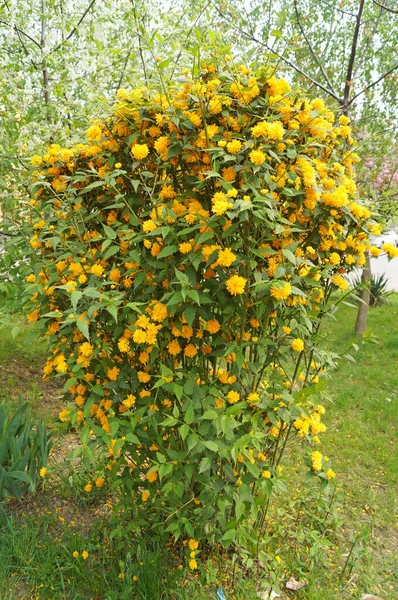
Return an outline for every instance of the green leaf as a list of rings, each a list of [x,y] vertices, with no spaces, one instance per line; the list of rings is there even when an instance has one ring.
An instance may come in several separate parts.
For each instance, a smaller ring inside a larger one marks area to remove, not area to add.
[[[92,298],[101,298],[102,296],[102,294],[96,289],[92,287],[87,287],[83,292],[84,295],[89,297]]]
[[[73,377],[68,379],[63,388],[63,391],[66,391],[78,381],[77,378]]]
[[[120,249],[119,246],[112,245],[105,253],[103,257],[103,260],[107,260],[112,256],[113,256],[118,253]]]
[[[105,307],[105,308],[109,314],[113,317],[116,323],[117,323],[118,319],[117,311],[117,307],[114,305],[110,304],[106,306]]]
[[[105,234],[108,239],[114,240],[117,236],[116,232],[110,227],[104,224],[103,225],[103,229],[104,227]]]
[[[218,418],[218,413],[214,410],[208,410],[206,411],[205,411],[202,417],[202,420],[214,420],[214,419]]]
[[[172,388],[173,390],[173,392],[179,401],[182,399],[183,393],[183,388],[181,385],[177,384],[173,384]]]
[[[28,484],[32,484],[32,480],[30,476],[26,473],[22,471],[16,470],[14,471],[7,471],[7,475],[12,478],[17,480],[22,481]]]
[[[169,245],[171,246],[166,246],[163,248],[162,249],[157,256],[158,259],[164,258],[170,256],[176,252],[177,252],[178,248],[178,246],[176,245]]]
[[[211,470],[210,469],[212,462],[212,458],[210,457],[204,457],[201,461],[199,467],[199,473],[203,473],[209,470]]]
[[[159,468],[159,478],[160,480],[164,477],[172,472],[173,468],[173,464],[171,463],[165,463],[167,464],[162,464]]]
[[[160,464],[164,464],[166,461],[167,460],[165,456],[159,452],[156,452],[156,456],[158,461]]]
[[[199,441],[199,437],[197,434],[193,433],[191,434],[190,434],[187,440],[187,445],[188,451],[190,451],[197,445]]]
[[[167,158],[168,159],[170,159],[180,154],[181,154],[181,144],[175,144],[171,146],[170,146],[168,151]]]
[[[194,306],[189,305],[184,311],[184,315],[187,323],[191,327],[195,319],[196,313],[196,308],[192,307]]]
[[[74,310],[76,311],[77,306],[78,302],[81,298],[83,294],[81,291],[78,290],[71,293],[71,303],[73,307]]]
[[[186,412],[185,415],[184,419],[185,423],[189,425],[193,423],[195,418],[194,411],[192,403],[190,403]]]
[[[126,436],[126,441],[137,445],[141,445],[141,442],[138,437],[134,434],[130,432]]]
[[[187,293],[187,297],[189,297],[193,300],[199,305],[200,305],[200,298],[198,292],[195,290],[190,289]]]
[[[203,441],[203,444],[210,450],[214,452],[218,452],[219,450],[218,444],[216,442],[209,440],[211,441]]]
[[[182,440],[186,440],[185,439],[188,434],[190,429],[188,425],[187,424],[183,424],[179,429],[180,437],[181,435]]]
[[[77,327],[78,329],[84,336],[87,340],[90,340],[89,329],[89,327],[85,319],[78,319],[76,322]]]

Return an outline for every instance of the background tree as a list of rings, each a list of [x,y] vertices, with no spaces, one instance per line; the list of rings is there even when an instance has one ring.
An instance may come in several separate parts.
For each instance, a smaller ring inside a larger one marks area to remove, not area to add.
[[[397,91],[396,81],[398,70],[397,49],[398,19],[390,1],[383,3],[372,0],[348,0],[342,3],[330,2],[326,0],[294,0],[293,4],[284,2],[275,2],[273,6],[282,10],[276,20],[270,4],[267,10],[263,2],[253,2],[251,12],[237,12],[238,4],[232,11],[221,5],[217,6],[218,13],[223,18],[251,43],[276,55],[297,77],[310,82],[317,93],[332,98],[342,114],[350,117],[356,130],[366,127],[371,134],[390,131],[396,126],[398,114],[396,109]],[[371,276],[370,258],[367,254],[363,277],[364,287],[361,298],[355,330],[361,336],[366,329],[368,305],[368,294],[365,283]],[[279,24],[283,26],[283,31],[271,29]]]

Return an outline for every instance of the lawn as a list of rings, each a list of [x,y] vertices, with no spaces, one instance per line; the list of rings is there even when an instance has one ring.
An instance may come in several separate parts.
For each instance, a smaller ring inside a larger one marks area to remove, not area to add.
[[[389,304],[371,309],[368,326],[373,333],[371,340],[359,345],[354,361],[342,361],[331,375],[327,388],[326,413],[327,432],[323,435],[321,451],[331,458],[336,476],[336,489],[331,502],[323,496],[318,488],[304,484],[299,476],[300,462],[293,455],[285,466],[287,491],[276,504],[270,518],[271,553],[275,560],[274,576],[294,577],[309,583],[298,592],[284,592],[281,597],[303,600],[336,600],[361,597],[365,593],[377,593],[385,600],[398,597],[398,578],[396,570],[398,555],[398,512],[397,499],[398,465],[397,439],[398,427],[398,330],[397,325],[398,299],[394,296]],[[54,431],[53,473],[34,497],[0,506],[0,600],[15,600],[19,598],[47,600],[121,600],[134,597],[143,600],[205,600],[217,598],[212,573],[216,557],[210,557],[208,577],[186,580],[170,574],[167,564],[179,558],[173,555],[174,549],[159,548],[154,540],[137,556],[133,544],[130,553],[116,556],[109,534],[112,495],[108,489],[102,489],[88,499],[84,491],[85,472],[77,468],[65,470],[60,466],[65,456],[77,443],[76,437],[57,422],[56,416],[62,404],[60,384],[43,382],[40,376],[46,345],[37,343],[34,328],[28,326],[13,340],[10,331],[3,331],[0,341],[0,397],[13,401],[19,395],[30,399],[36,415],[44,416]],[[342,305],[336,321],[327,321],[330,346],[337,352],[350,346],[353,340],[354,308]],[[236,578],[235,594],[226,593],[226,599],[249,600],[257,598],[257,583],[264,576],[260,568],[254,579]],[[303,535],[295,537],[294,529],[298,522],[303,526]],[[226,569],[225,590],[233,573]]]

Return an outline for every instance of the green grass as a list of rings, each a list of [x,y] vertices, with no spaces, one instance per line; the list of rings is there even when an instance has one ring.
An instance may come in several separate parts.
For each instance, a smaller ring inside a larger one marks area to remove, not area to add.
[[[288,534],[271,550],[282,557],[281,575],[309,581],[302,590],[281,597],[302,600],[332,600],[359,599],[365,593],[377,593],[385,600],[398,598],[398,508],[397,504],[398,464],[397,440],[398,427],[398,299],[394,295],[390,304],[372,309],[369,315],[369,326],[377,343],[360,344],[354,362],[342,360],[332,375],[327,390],[329,400],[325,402],[327,431],[322,437],[322,452],[330,457],[336,474],[337,489],[332,510],[317,486],[300,485],[286,497],[291,514],[285,513],[276,505],[273,526],[281,531],[292,526],[296,516],[303,526],[303,535],[295,539],[293,534]],[[84,502],[84,473],[75,472],[71,480],[54,477],[36,497],[21,508],[14,505],[0,507],[0,600],[16,600],[20,598],[44,600],[122,600],[133,597],[142,600],[216,600],[215,574],[210,569],[206,580],[193,579],[184,582],[179,571],[170,575],[170,555],[152,543],[135,553],[136,545],[132,543],[132,555],[119,554],[119,561],[110,545],[107,505],[113,501],[106,488],[90,503]],[[41,380],[40,368],[44,360],[45,344],[36,344],[34,327],[26,327],[14,341],[9,331],[0,341],[0,360],[3,376],[8,373],[7,385],[2,386],[1,397],[16,397],[16,391],[26,397],[33,397],[36,413],[54,415],[57,391],[52,396]],[[336,321],[326,323],[332,349],[338,352],[351,344],[356,313],[354,308],[342,305]],[[250,579],[237,578],[234,597],[238,600],[255,600],[257,584],[265,574],[261,570]],[[72,557],[75,550],[80,553],[85,549],[90,553],[87,560]]]

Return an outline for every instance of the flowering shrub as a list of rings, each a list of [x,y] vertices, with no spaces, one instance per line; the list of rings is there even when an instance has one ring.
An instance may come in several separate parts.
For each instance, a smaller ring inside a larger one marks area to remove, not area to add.
[[[348,287],[343,274],[364,261],[370,212],[356,202],[353,164],[359,159],[352,151],[348,119],[342,115],[338,122],[320,99],[310,101],[291,90],[288,83],[263,70],[256,74],[245,67],[205,64],[196,80],[185,73],[174,86],[160,90],[120,90],[113,114],[103,122],[93,122],[87,132],[88,142],[69,149],[52,145],[44,156],[33,156],[38,187],[32,204],[37,214],[31,244],[40,259],[26,283],[33,305],[27,319],[44,323],[52,348],[44,376],[66,375],[66,388],[74,401],[59,417],[79,427],[87,456],[92,442],[100,442],[109,451],[109,462],[103,476],[119,482],[123,502],[132,506],[136,516],[131,527],[149,528],[161,535],[186,538],[191,568],[195,570],[199,542],[242,546],[252,551],[263,524],[272,489],[278,488],[282,456],[289,441],[305,442],[309,472],[325,481],[335,476],[326,458],[311,446],[319,442],[324,408],[313,400],[326,356],[317,346],[319,328],[331,292]]]

